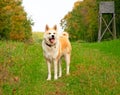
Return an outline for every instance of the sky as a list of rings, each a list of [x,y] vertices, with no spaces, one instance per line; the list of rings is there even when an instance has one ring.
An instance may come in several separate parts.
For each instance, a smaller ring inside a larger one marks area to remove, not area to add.
[[[48,24],[50,28],[51,27],[52,27],[56,24],[58,28],[58,31],[63,31],[59,24],[61,19],[70,11],[71,11],[73,7],[75,2],[78,1],[82,1],[80,0],[23,0],[23,4],[22,5],[27,13],[28,15],[28,17],[32,18],[33,22],[34,22],[34,26],[32,26],[32,30],[38,32],[38,31],[43,32],[45,31],[45,25]]]

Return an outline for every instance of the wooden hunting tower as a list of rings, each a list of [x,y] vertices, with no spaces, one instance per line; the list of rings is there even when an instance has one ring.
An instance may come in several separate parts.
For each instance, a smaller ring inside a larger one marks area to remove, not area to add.
[[[102,1],[101,3],[100,1],[99,8],[99,26],[98,37],[98,41],[99,43],[102,39],[107,30],[109,31],[109,32],[113,37],[114,40],[116,37],[116,30],[115,15],[115,10],[114,1]],[[112,15],[112,17],[110,21],[109,22],[108,24],[103,16],[105,14]],[[103,28],[102,24],[105,24],[106,29],[105,27],[104,31],[102,28]],[[112,27],[109,26],[112,24]]]

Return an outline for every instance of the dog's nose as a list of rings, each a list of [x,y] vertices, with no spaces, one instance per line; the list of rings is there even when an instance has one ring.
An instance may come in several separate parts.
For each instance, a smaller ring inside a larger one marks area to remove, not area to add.
[[[54,38],[54,35],[52,35],[52,38]]]

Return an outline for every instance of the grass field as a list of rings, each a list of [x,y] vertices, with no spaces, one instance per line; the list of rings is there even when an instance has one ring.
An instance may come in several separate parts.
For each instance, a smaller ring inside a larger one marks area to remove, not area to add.
[[[71,64],[70,73],[72,73],[68,76],[65,75],[66,68],[63,60],[63,76],[57,80],[53,80],[49,81],[46,80],[47,76],[47,66],[43,57],[41,45],[41,39],[37,38],[37,34],[36,37],[34,34],[34,42],[30,44],[20,42],[6,41],[0,41],[0,95],[120,95],[120,40],[115,40],[106,42],[98,43],[84,43],[72,42],[72,53]]]

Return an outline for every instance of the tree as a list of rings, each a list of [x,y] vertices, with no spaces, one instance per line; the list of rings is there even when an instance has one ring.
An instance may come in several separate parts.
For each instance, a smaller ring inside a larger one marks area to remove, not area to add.
[[[103,0],[85,0],[82,2],[78,1],[74,3],[74,6],[71,12],[68,12],[61,21],[61,23],[60,23],[64,30],[69,32],[70,36],[70,39],[73,40],[82,40],[90,42],[93,41],[97,41],[98,33],[98,23],[99,7],[99,2]],[[116,19],[117,31],[117,35],[120,35],[120,29],[118,28],[120,24],[119,21],[120,23],[120,7],[119,0],[112,0],[115,1],[116,13]],[[110,18],[110,17],[111,16],[107,17]],[[109,0],[104,0],[107,1]]]
[[[27,16],[26,12],[25,12],[23,7],[21,6],[22,2],[21,0],[1,0],[0,5],[0,37],[2,38],[16,40],[22,41],[26,39],[29,39],[31,37],[32,33],[31,34],[32,30],[31,28],[32,22],[32,20],[27,18]]]

